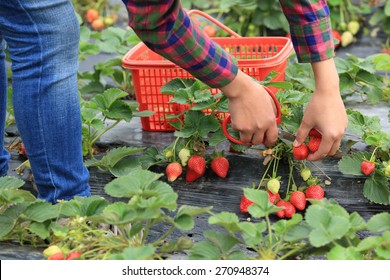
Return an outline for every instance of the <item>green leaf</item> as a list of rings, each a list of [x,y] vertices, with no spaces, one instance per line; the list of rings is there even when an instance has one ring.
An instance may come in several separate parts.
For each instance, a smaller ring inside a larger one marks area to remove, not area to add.
[[[220,260],[221,258],[221,253],[219,249],[211,242],[207,240],[203,240],[195,244],[192,248],[189,253],[189,259],[192,260]]]
[[[25,181],[21,179],[17,178],[13,176],[3,176],[5,177],[0,177],[0,190],[6,190],[17,189],[19,188],[25,184]]]
[[[362,90],[364,91],[367,96],[367,100],[372,104],[376,104],[383,100],[383,89],[376,86],[372,86],[368,85],[369,86],[364,86]]]
[[[248,207],[248,211],[253,217],[258,218],[263,217],[267,214],[273,213],[279,211],[280,209],[271,203],[269,201],[269,197],[266,191],[262,190],[258,190],[249,188],[244,188],[243,191],[244,191],[244,195],[250,200],[254,202],[255,203]]]
[[[254,237],[258,236],[258,233],[257,228],[255,224],[250,222],[241,222],[240,221],[239,226],[241,232],[249,237]],[[265,228],[264,229],[265,231]]]
[[[302,224],[299,224],[290,228],[287,232],[285,236],[285,240],[288,242],[296,242],[309,238],[310,232],[311,232],[311,228],[306,224],[300,223]],[[293,218],[295,216],[294,214]]]
[[[203,138],[207,138],[209,133],[211,132],[218,131],[216,130],[220,129],[220,125],[218,121],[211,115],[205,115],[207,116],[203,116],[200,120],[198,130],[199,135]]]
[[[144,152],[139,158],[141,164],[143,169],[148,169],[152,166],[160,162],[159,156],[159,152],[157,148],[155,147],[148,147]]]
[[[352,67],[352,63],[344,58],[336,57],[334,60],[335,62],[338,73],[338,74],[351,73]]]
[[[361,171],[361,164],[364,159],[370,158],[370,153],[366,152],[356,152],[356,153],[342,157],[342,158],[338,163],[339,170],[344,174],[359,176],[363,175]]]
[[[223,132],[222,129],[223,128],[220,128],[214,132],[209,138],[209,145],[213,147],[214,146],[216,146],[221,143],[225,141],[226,141],[226,137]]]
[[[358,251],[363,253],[368,251],[376,249],[380,245],[383,240],[380,236],[369,236],[360,241],[356,248]]]
[[[0,215],[0,225],[1,223],[0,232],[0,240],[1,240],[7,236],[11,232],[14,227],[16,223],[16,220],[4,215]]]
[[[390,56],[387,54],[378,54],[370,56],[370,58],[376,66],[376,70],[379,71],[389,71],[390,69]]]
[[[114,103],[116,101],[124,97],[128,96],[128,93],[117,88],[111,88],[106,90],[102,93],[95,96],[92,101],[100,108],[103,112],[110,109],[110,108]]]
[[[138,247],[129,247],[125,249],[124,249],[123,253],[117,254],[112,255],[112,256],[108,258],[111,260],[152,260],[155,252],[155,248],[150,244],[147,245]]]
[[[36,198],[30,191],[18,189],[1,189],[0,187],[0,198],[5,201],[9,203],[11,203],[32,202],[36,200]]]
[[[294,227],[299,224],[302,220],[303,218],[301,214],[297,213],[290,219],[288,220],[280,220],[278,221],[272,225],[272,229],[277,233],[282,235],[288,233],[292,227]]]
[[[240,243],[237,239],[229,235],[219,232],[209,230],[211,231],[208,231],[204,232],[204,236],[210,241],[218,247],[221,253],[226,256],[231,249],[235,246]]]
[[[28,227],[30,231],[38,236],[43,240],[49,238],[50,234],[49,225],[50,227],[50,222],[46,223],[39,223],[33,222]]]
[[[372,232],[379,232],[386,231],[390,231],[390,213],[386,212],[384,212],[375,215],[368,220],[367,225],[368,229]]]
[[[352,212],[354,213],[350,214],[349,220],[350,220],[351,229],[355,231],[360,231],[366,229],[367,225],[365,221],[360,215],[360,214],[356,212]]]
[[[135,209],[130,205],[123,202],[116,202],[114,203],[109,205],[104,209],[102,214],[101,215],[102,217],[105,221],[107,223],[116,225],[121,224],[126,224],[130,223],[135,220],[136,220],[137,216],[137,213]]]
[[[44,201],[39,201],[39,200],[27,207],[24,213],[27,219],[29,219],[33,221],[42,223],[42,222],[53,219],[57,218],[59,215],[59,211],[60,209],[58,204],[54,205],[48,202]]]
[[[325,208],[319,205],[312,205],[307,209],[305,217],[306,221],[313,229],[309,236],[310,243],[315,247],[320,247],[325,245],[344,236],[348,232],[350,228],[349,221],[347,218],[340,216],[333,216],[331,212]]]
[[[114,197],[131,197],[134,195],[142,195],[146,187],[153,182],[159,179],[163,174],[157,174],[150,171],[144,170],[136,170],[125,176],[115,179],[106,185],[105,188],[106,193]]]
[[[382,237],[383,237],[379,247],[376,248],[375,252],[377,256],[384,260],[389,260],[390,258],[390,249],[388,245],[390,242],[390,231],[385,231],[387,232],[383,232]]]
[[[117,147],[119,148],[110,149],[107,154],[102,157],[99,161],[87,161],[86,164],[87,167],[96,166],[114,167],[119,161],[128,156],[134,155],[139,153],[145,150],[145,148],[125,147]]]
[[[351,78],[349,74],[341,74],[340,77],[340,83],[339,81],[340,87],[340,91],[342,92],[350,90],[355,86],[355,82],[354,79]]]
[[[179,215],[181,216],[176,217],[174,221],[177,228],[181,230],[191,230],[194,226],[194,221],[192,217],[192,216],[185,214]]]
[[[189,238],[181,237],[179,239],[172,242],[166,243],[161,247],[159,248],[161,253],[169,253],[171,254],[177,252],[182,252],[186,250],[191,249],[193,244],[191,240]]]
[[[369,177],[365,180],[363,191],[363,195],[369,200],[376,203],[384,205],[389,205],[390,203],[390,194],[388,181],[385,175],[377,170],[375,170],[375,172]]]
[[[384,8],[384,12],[387,17],[390,17],[390,4],[388,0]]]
[[[359,253],[355,247],[349,247],[345,248],[339,245],[337,245],[334,247],[328,252],[327,257],[328,260],[364,260],[363,256]]]
[[[139,159],[137,158],[126,158],[122,159],[118,162],[112,167],[109,167],[109,169],[110,173],[114,175],[116,177],[120,177],[128,175],[130,173],[135,170],[143,168],[142,167],[142,166]]]
[[[224,227],[227,231],[232,232],[238,231],[240,229],[238,223],[239,225],[239,220],[236,214],[228,212],[222,212],[209,217],[208,222],[213,225],[218,225]]]
[[[365,70],[360,70],[356,75],[356,77],[355,77],[357,81],[360,81],[370,85],[375,85],[373,86],[381,87],[382,85],[381,81],[380,81],[378,76],[375,74],[370,73]]]

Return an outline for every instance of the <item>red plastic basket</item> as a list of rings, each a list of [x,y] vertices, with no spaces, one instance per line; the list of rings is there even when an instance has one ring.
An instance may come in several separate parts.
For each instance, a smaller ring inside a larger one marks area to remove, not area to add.
[[[193,78],[193,76],[183,69],[166,59],[152,51],[143,43],[139,43],[128,52],[122,60],[123,67],[131,71],[135,91],[136,99],[139,104],[139,110],[150,110],[156,113],[149,117],[142,117],[141,120],[143,130],[150,131],[174,131],[175,129],[169,124],[170,120],[166,119],[168,114],[177,114],[184,110],[185,106],[169,102],[172,96],[161,94],[160,90],[163,85],[174,78]],[[197,14],[209,20],[232,35],[234,37],[217,37],[211,38],[217,43],[234,56],[237,60],[239,69],[261,82],[272,70],[279,73],[272,81],[284,81],[285,77],[285,70],[288,58],[293,49],[290,38],[284,37],[242,37],[212,17],[198,10],[190,10],[188,14]],[[212,89],[212,93],[220,92],[216,89]],[[271,86],[271,90],[275,90]]]

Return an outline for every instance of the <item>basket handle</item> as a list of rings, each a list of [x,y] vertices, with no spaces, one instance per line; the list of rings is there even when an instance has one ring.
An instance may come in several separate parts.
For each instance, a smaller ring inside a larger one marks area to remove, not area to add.
[[[211,16],[204,12],[194,9],[196,10],[191,10],[187,11],[188,15],[196,14],[205,18],[222,29],[227,32],[234,37],[241,38],[242,36],[232,30],[228,27],[223,24]]]

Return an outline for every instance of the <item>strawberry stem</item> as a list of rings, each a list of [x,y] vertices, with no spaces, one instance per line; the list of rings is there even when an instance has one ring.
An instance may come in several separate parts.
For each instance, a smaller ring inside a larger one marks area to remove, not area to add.
[[[373,151],[372,153],[369,161],[371,162],[375,162],[375,153],[378,148],[378,145]]]

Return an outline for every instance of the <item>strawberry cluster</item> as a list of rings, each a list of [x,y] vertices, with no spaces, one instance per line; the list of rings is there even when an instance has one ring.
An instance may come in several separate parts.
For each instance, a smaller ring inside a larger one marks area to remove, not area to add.
[[[319,185],[310,185],[304,192],[299,190],[292,191],[291,194],[284,199],[282,199],[279,193],[274,193],[268,189],[266,191],[268,194],[269,202],[281,208],[282,209],[275,214],[280,218],[290,218],[299,210],[301,211],[305,209],[307,205],[307,199],[320,200],[324,198],[325,193],[323,188]],[[248,207],[254,203],[254,202],[250,200],[243,194],[240,201],[240,212],[244,213],[248,213]]]
[[[178,157],[179,156],[180,161],[170,162],[166,167],[165,171],[168,181],[172,182],[176,180],[183,172],[183,167],[186,167],[185,178],[187,183],[192,182],[198,179],[204,175],[206,171],[207,165],[207,161],[204,155],[200,154],[191,154],[191,150],[184,148],[179,151]],[[227,176],[229,168],[229,162],[227,158],[222,153],[218,154],[214,153],[210,160],[210,166],[212,171],[218,176],[224,178]]]
[[[309,154],[310,153],[314,153],[318,150],[321,143],[322,136],[317,130],[313,129],[309,132],[309,139],[307,144],[303,143],[299,146],[295,147],[294,146],[292,150],[294,158],[298,160],[303,160],[307,158]]]

